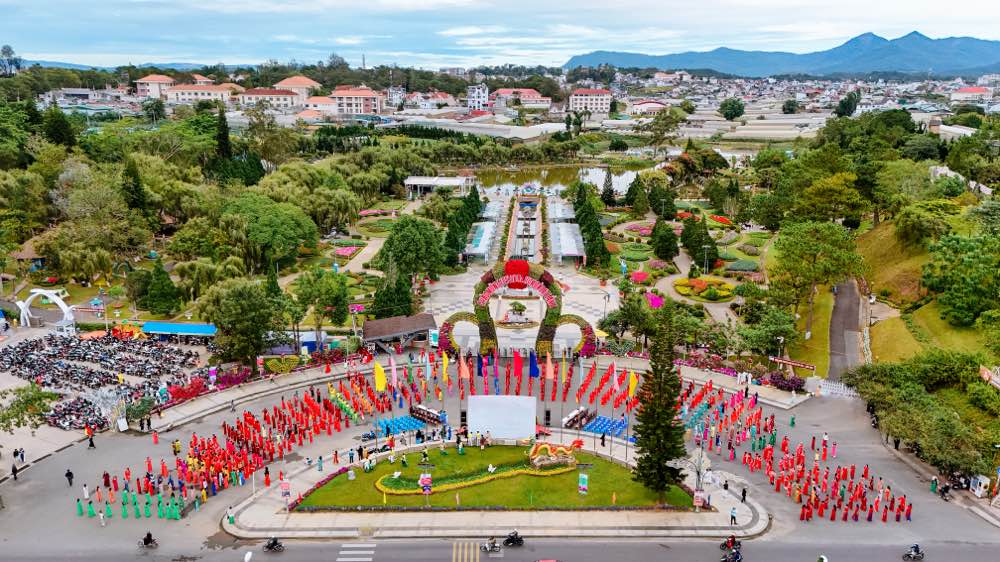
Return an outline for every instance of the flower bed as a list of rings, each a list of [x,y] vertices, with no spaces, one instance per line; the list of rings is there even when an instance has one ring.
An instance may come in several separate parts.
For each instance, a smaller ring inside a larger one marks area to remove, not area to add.
[[[656,259],[651,259],[645,266],[646,270],[661,271],[666,270],[670,264],[664,260]]]
[[[381,209],[366,209],[359,212],[359,216],[363,218],[366,217],[378,216],[389,215],[394,215],[395,211],[391,210]]]
[[[645,297],[651,309],[658,309],[662,307],[664,303],[664,297],[655,294],[651,292],[645,293]]]
[[[574,350],[574,352],[583,357],[592,357],[596,351],[596,336],[592,325],[585,319],[577,315],[568,314],[560,316],[557,325],[571,324],[575,324],[580,327],[582,336],[580,341]]]
[[[740,238],[740,233],[736,230],[725,230],[716,242],[719,245],[723,245],[723,246],[731,244],[735,242]]]
[[[726,265],[726,270],[731,271],[750,272],[754,272],[758,270],[759,266],[757,262],[749,260],[738,260]]]
[[[709,215],[709,219],[717,223],[730,227],[734,226],[733,222],[728,218],[723,216],[717,215]]]
[[[625,229],[626,231],[635,233],[645,237],[651,236],[653,225],[649,223],[637,223],[629,225]]]
[[[805,380],[793,374],[788,374],[781,371],[771,371],[766,377],[766,382],[780,390],[801,392],[804,388]]]
[[[631,252],[627,251],[621,253],[620,256],[627,261],[640,262],[646,261],[650,259],[650,254],[642,252]]]
[[[346,465],[336,471],[320,480],[312,486],[303,494],[302,494],[288,505],[288,511],[295,510],[305,498],[337,477],[348,472],[349,469]]]
[[[633,283],[644,284],[648,282],[650,276],[648,272],[644,271],[635,271],[631,273],[630,278]]]
[[[720,279],[703,277],[692,279],[681,278],[674,281],[674,288],[680,295],[704,302],[723,302],[731,300],[733,297],[734,286]]]
[[[337,257],[348,258],[352,257],[362,248],[358,246],[341,246],[336,249],[334,253]]]
[[[511,478],[519,475],[538,476],[550,476],[568,473],[576,470],[576,466],[564,466],[550,469],[540,470],[529,466],[526,462],[521,465],[496,466],[496,472],[490,473],[484,471],[479,473],[458,475],[452,477],[435,480],[433,488],[435,493],[447,492],[479,485],[501,479]],[[375,481],[375,486],[378,491],[390,495],[422,495],[423,491],[421,486],[414,481],[401,479],[391,479],[391,475],[385,475]],[[395,487],[388,485],[388,481],[403,487]]]

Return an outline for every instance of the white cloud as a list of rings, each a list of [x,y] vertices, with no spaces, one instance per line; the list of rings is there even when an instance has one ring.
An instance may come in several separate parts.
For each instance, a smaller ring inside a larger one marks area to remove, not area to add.
[[[334,39],[334,42],[339,45],[358,45],[364,42],[364,38],[360,36],[344,36],[342,37],[338,37]]]
[[[179,0],[193,9],[201,11],[211,11],[234,14],[263,13],[313,13],[319,15],[326,11],[347,9],[356,10],[360,5],[354,0],[213,0],[209,2],[203,2],[196,0]],[[480,0],[369,0],[364,6],[368,11],[383,12],[414,12],[471,7],[477,4]]]
[[[454,27],[438,31],[437,34],[442,36],[459,37],[488,34],[491,33],[503,33],[509,30],[507,27],[493,25],[495,26],[462,26]]]

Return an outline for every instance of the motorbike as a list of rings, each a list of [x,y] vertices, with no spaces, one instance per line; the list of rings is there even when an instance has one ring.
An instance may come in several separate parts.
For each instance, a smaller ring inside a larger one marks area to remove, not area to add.
[[[492,543],[482,543],[480,546],[480,550],[483,552],[501,552],[502,548],[499,544],[495,543],[491,544]]]
[[[741,541],[735,540],[734,545],[730,546],[727,541],[723,541],[719,546],[720,550],[728,550],[732,549],[739,550],[741,549]]]
[[[942,500],[948,502],[951,498],[950,489],[951,489],[949,485],[944,485],[939,488],[939,494]]]
[[[902,555],[902,560],[909,561],[919,561],[924,559],[925,554],[923,551],[915,552],[911,550]]]
[[[263,550],[269,552],[284,552],[284,546],[281,542],[276,539],[271,539],[263,545]]]
[[[503,546],[514,546],[518,547],[524,545],[524,539],[520,535],[512,534],[503,540]]]
[[[742,556],[738,550],[734,553],[726,553],[721,557],[720,562],[742,562]]]

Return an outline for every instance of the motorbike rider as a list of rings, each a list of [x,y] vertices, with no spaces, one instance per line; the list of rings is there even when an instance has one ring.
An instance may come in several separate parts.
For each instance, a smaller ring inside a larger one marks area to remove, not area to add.
[[[913,556],[915,556],[921,554],[921,552],[919,544],[915,543],[910,546],[910,550],[909,553]]]
[[[496,549],[497,545],[496,540],[496,538],[491,536],[488,540],[487,543],[489,549],[492,550]]]
[[[729,554],[728,560],[731,562],[742,562],[742,556],[740,550],[732,549]]]
[[[265,549],[271,550],[277,547],[281,544],[278,538],[271,536],[265,545]]]
[[[725,542],[726,548],[730,549],[734,549],[736,544],[736,539],[735,535],[732,534],[727,537]]]
[[[508,538],[515,540],[517,540],[519,537],[518,531],[515,528],[508,536]]]
[[[152,532],[147,531],[146,535],[143,537],[142,541],[144,546],[151,546],[155,541],[151,533]]]

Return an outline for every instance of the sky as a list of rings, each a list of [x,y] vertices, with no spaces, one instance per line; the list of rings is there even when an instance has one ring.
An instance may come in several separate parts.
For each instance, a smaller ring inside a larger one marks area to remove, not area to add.
[[[391,64],[429,68],[501,64],[562,65],[570,56],[599,49],[661,54],[726,47],[743,49],[806,52],[831,48],[861,33],[873,32],[891,39],[915,30],[934,38],[964,35],[1000,41],[1000,2],[993,0],[966,0],[958,10],[943,9],[940,0],[517,0],[89,0],[0,0],[0,43],[10,44],[25,59],[62,61],[99,66],[167,62],[254,64],[268,60],[314,62],[335,52],[357,67],[364,56],[368,65]]]

